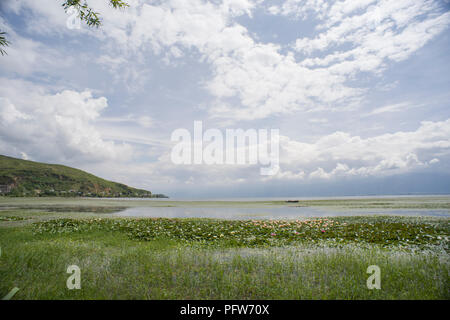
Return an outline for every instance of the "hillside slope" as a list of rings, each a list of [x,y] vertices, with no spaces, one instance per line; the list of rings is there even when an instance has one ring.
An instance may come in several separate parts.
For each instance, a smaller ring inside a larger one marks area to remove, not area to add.
[[[82,196],[115,197],[161,197],[164,195],[152,195],[151,191],[133,188],[123,184],[110,181],[103,179],[78,169],[73,168],[62,165],[48,164],[19,159],[0,155],[0,194],[4,195],[19,196]]]

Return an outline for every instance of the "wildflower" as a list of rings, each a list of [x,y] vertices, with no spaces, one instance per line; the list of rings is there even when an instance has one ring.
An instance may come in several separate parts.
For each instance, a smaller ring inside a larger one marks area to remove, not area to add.
[[[276,236],[276,233],[271,233],[271,236]]]

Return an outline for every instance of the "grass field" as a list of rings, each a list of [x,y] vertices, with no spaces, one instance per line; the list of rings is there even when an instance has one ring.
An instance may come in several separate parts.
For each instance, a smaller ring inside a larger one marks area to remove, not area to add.
[[[0,298],[16,287],[20,289],[12,299],[450,299],[449,254],[450,218],[381,216],[314,218],[287,221],[277,220],[267,221],[257,220],[235,221],[204,219],[154,219],[113,217],[110,213],[120,207],[142,205],[142,201],[63,199],[16,199],[0,198],[0,243],[2,251],[0,259]],[[378,203],[386,207],[449,208],[447,198],[430,198],[382,199],[313,201],[302,205],[353,207],[366,207]],[[81,290],[69,290],[66,286],[69,265],[77,265],[81,271]],[[366,285],[369,265],[378,265],[381,271],[381,289],[369,290]],[[146,201],[146,205],[194,205],[215,206],[216,202],[202,203],[167,201]],[[281,202],[227,203],[231,206],[286,205]]]

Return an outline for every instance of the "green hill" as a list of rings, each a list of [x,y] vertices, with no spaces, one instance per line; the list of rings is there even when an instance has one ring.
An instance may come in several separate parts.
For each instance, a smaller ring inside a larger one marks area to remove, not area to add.
[[[0,155],[0,194],[14,196],[73,196],[108,197],[166,197],[162,195],[153,195],[150,191],[133,188],[123,184],[110,181],[97,177],[81,170],[62,165],[48,164],[18,159]]]

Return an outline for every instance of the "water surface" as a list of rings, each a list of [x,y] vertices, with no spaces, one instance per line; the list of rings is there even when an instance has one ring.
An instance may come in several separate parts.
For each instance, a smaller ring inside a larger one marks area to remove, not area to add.
[[[440,209],[348,209],[324,207],[298,207],[294,206],[272,207],[267,206],[258,208],[246,207],[238,208],[240,207],[135,207],[126,209],[120,212],[115,213],[114,215],[125,217],[154,217],[177,218],[207,218],[239,220],[248,219],[296,219],[308,217],[356,216],[357,215],[391,215],[414,216],[427,216],[450,217],[450,210]]]

